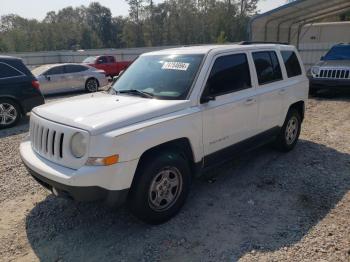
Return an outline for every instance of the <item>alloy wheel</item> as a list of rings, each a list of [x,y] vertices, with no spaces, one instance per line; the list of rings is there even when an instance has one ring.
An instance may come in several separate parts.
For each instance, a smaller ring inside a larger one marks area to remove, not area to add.
[[[16,120],[18,113],[15,107],[12,105],[8,103],[1,103],[0,106],[0,124],[5,126],[13,124]]]

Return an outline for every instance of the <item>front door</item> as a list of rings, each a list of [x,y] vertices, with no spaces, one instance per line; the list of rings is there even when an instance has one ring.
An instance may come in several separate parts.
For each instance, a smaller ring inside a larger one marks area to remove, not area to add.
[[[41,89],[44,95],[45,94],[50,94],[55,93],[61,91],[62,87],[63,84],[64,86],[64,66],[55,66],[47,71],[41,78]]]
[[[215,58],[212,67],[207,83],[202,95],[203,133],[203,139],[205,159],[205,166],[213,164],[213,161],[217,161],[215,156],[226,157],[234,147],[230,147],[257,134],[257,100],[254,86],[251,80],[252,71],[248,61],[248,57],[246,53],[236,53],[234,54],[221,55]]]

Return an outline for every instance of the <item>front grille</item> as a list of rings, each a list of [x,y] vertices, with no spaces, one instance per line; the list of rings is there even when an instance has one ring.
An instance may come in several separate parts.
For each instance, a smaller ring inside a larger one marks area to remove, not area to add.
[[[327,79],[350,79],[350,69],[345,69],[327,68],[328,69],[324,68],[326,69],[321,69],[318,75],[316,75],[316,78]]]
[[[64,125],[42,118],[32,112],[30,119],[30,137],[31,145],[34,151],[42,157],[53,162],[68,168],[77,169],[84,165],[87,159],[88,151],[85,156],[81,158],[77,158],[72,155],[70,148],[70,142],[73,135],[78,132],[84,135],[87,142],[89,139],[89,135],[87,131],[72,127]]]
[[[39,154],[47,156],[50,158],[58,158],[63,159],[63,143],[66,135],[62,132],[52,129],[46,127],[37,122],[31,121],[30,132],[32,144],[33,147]]]

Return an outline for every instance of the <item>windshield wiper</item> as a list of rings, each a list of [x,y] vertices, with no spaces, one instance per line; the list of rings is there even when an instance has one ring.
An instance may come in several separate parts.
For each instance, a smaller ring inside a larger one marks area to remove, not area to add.
[[[125,90],[117,91],[118,93],[123,94],[131,94],[138,95],[145,98],[152,98],[155,96],[151,93],[150,93],[134,89],[129,89],[131,90]]]

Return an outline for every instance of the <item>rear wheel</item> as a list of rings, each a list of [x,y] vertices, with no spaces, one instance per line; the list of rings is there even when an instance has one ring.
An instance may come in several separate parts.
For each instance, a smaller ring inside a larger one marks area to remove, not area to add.
[[[191,178],[190,175],[190,170],[187,162],[181,154],[173,152],[163,151],[158,154],[158,156],[148,158],[141,163],[136,173],[135,180],[132,187],[129,199],[130,210],[136,217],[145,222],[151,224],[158,224],[166,222],[178,213],[185,202],[189,190]]]
[[[21,117],[21,113],[17,104],[17,103],[12,100],[8,99],[0,99],[0,129],[7,128],[11,127],[17,124],[17,123]]]
[[[86,91],[91,93],[96,92],[97,92],[99,87],[99,83],[98,83],[97,79],[93,78],[91,78],[87,80],[85,86]]]
[[[301,118],[300,114],[296,109],[292,108],[293,109],[290,109],[288,113],[283,126],[277,139],[275,145],[276,143],[277,148],[281,150],[286,152],[291,150],[294,148],[298,141],[300,135],[301,127]]]

